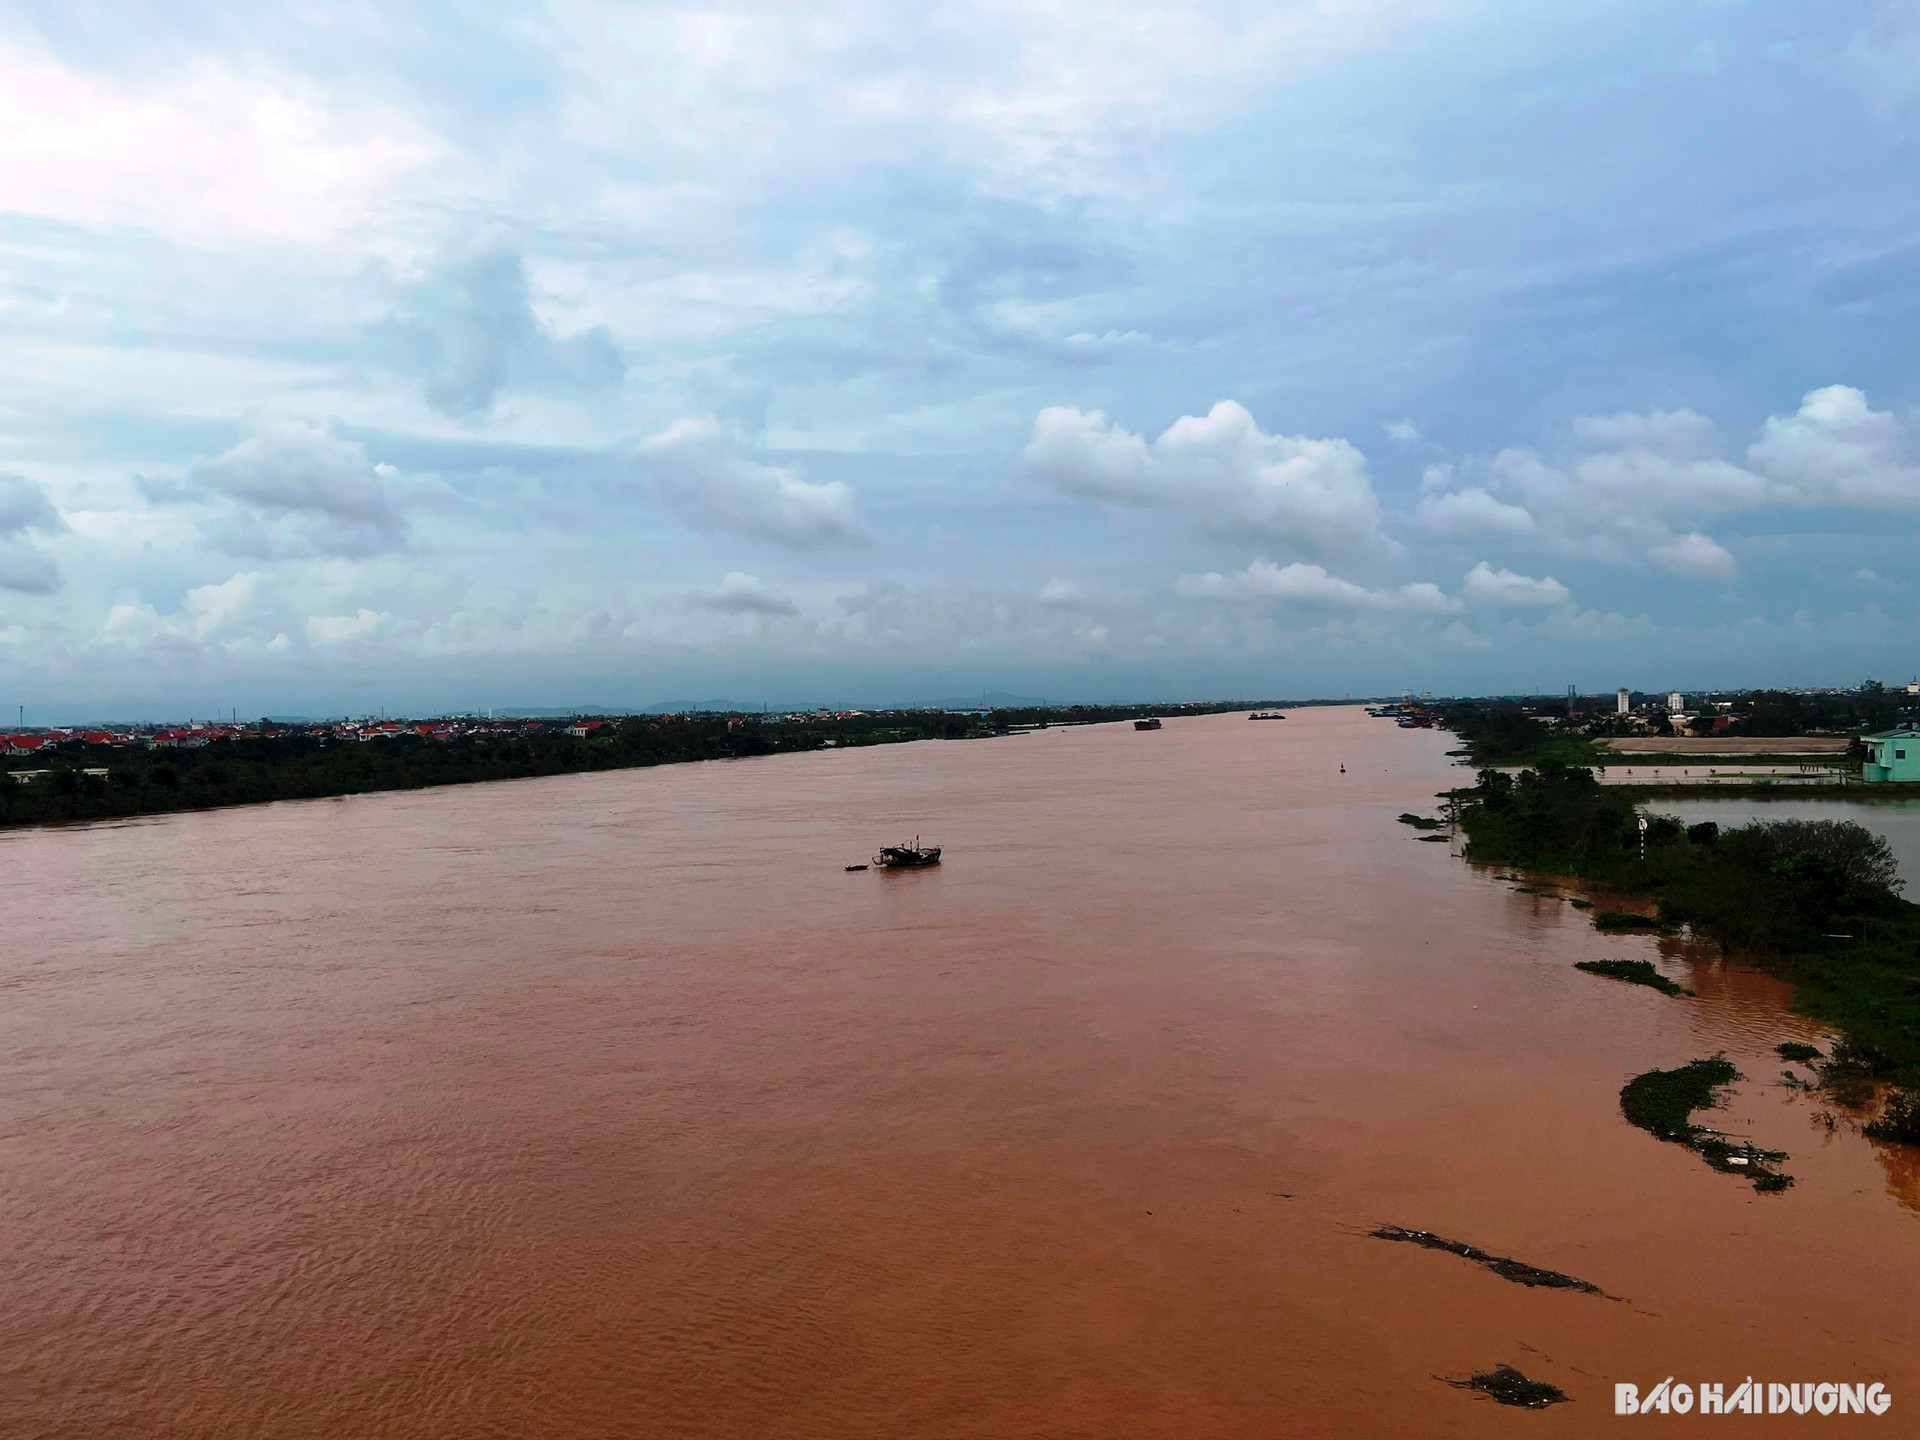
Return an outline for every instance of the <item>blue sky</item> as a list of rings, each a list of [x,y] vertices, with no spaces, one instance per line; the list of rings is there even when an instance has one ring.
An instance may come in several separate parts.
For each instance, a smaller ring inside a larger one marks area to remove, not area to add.
[[[645,703],[674,699],[918,701],[994,688],[1061,699],[1906,680],[1920,653],[1920,7],[1757,0],[1263,0],[1263,4],[383,5],[0,3],[0,689],[34,718]]]

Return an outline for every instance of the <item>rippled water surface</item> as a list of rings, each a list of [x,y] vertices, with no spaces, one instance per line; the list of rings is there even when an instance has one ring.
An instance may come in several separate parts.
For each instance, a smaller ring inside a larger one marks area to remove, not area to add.
[[[1580,911],[1469,866],[1393,819],[1456,780],[1442,735],[1404,731],[1351,710],[1302,711],[1285,723],[1183,718],[1152,734],[1115,726],[264,807],[0,837],[0,1435],[46,1437],[1611,1435],[1613,1380],[1887,1380],[1900,1410],[1920,1405],[1917,1170],[1777,1086],[1773,1042],[1815,1035],[1764,976],[1592,932]],[[1717,1124],[1791,1151],[1792,1192],[1769,1198],[1624,1124],[1615,1097],[1626,1077],[1724,1048],[1752,1078]],[[1426,1228],[1590,1280],[1623,1301],[1518,1287],[1454,1257],[1367,1238],[1381,1222]],[[1503,1361],[1565,1387],[1575,1402],[1539,1415],[1504,1409],[1441,1382]],[[1701,992],[1685,1002],[1574,972],[1573,959],[1646,954]],[[915,832],[948,848],[938,871],[846,874],[842,867]]]

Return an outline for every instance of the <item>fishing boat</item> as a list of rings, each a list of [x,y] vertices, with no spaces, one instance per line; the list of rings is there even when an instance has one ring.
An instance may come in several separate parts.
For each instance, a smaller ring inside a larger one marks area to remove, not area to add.
[[[1253,712],[1248,717],[1253,720],[1285,720],[1289,718],[1282,712]]]
[[[1156,717],[1154,718],[1138,719],[1133,722],[1134,728],[1138,731],[1158,730],[1162,728],[1162,721]]]
[[[922,847],[917,835],[912,844],[882,847],[874,856],[872,862],[874,867],[882,869],[905,868],[919,868],[937,865],[941,862],[941,847]]]

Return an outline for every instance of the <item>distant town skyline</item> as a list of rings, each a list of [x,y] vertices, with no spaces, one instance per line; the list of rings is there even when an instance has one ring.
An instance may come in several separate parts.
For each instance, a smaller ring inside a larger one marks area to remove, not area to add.
[[[1908,683],[1920,662],[1920,212],[1920,20],[1910,6],[1633,0],[1102,5],[620,5],[574,0],[489,8],[0,2],[0,664],[0,715],[44,721],[656,705],[677,695],[901,705],[987,689],[1059,699],[1556,691]]]

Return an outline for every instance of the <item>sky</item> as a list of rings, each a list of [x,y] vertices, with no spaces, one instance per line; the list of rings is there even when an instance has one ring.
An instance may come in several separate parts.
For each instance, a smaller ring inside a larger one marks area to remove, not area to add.
[[[926,702],[991,690],[1069,700],[1640,689],[1907,681],[1920,657],[1920,4],[1841,0],[1281,0],[680,5],[573,0],[536,4],[0,0],[0,716],[60,720],[532,707]]]

